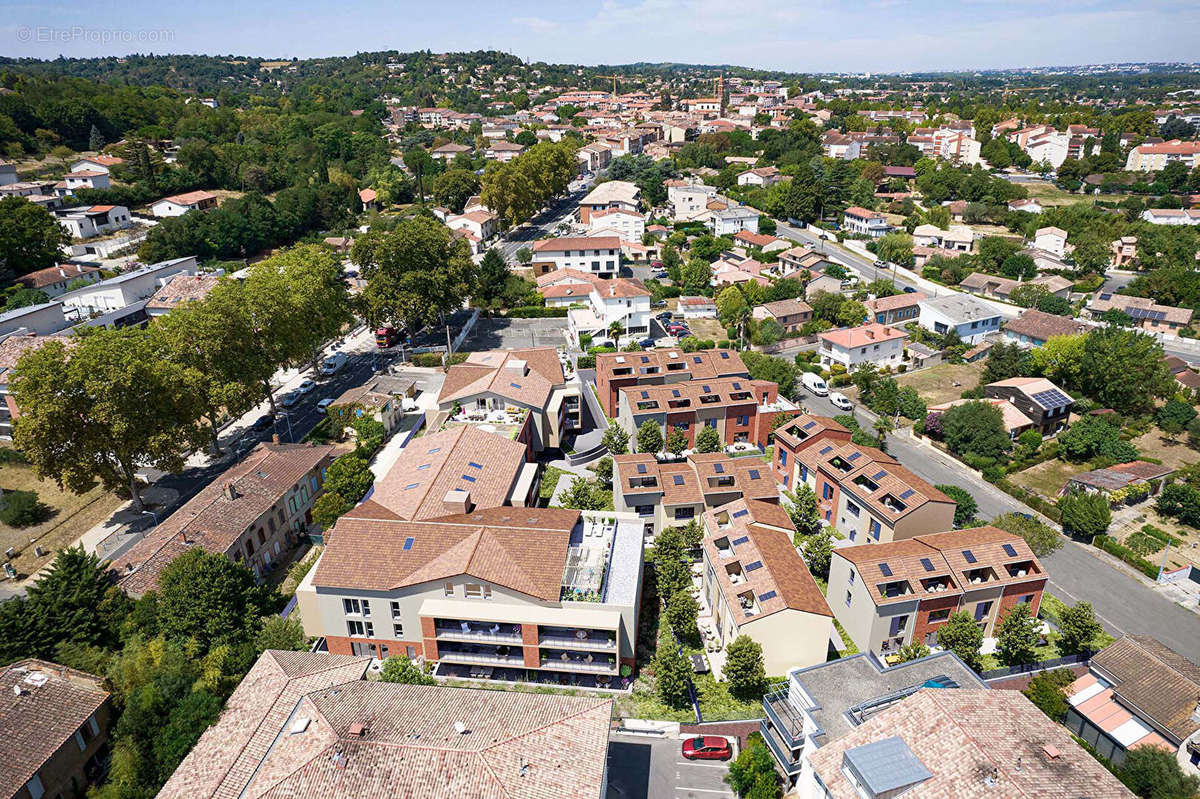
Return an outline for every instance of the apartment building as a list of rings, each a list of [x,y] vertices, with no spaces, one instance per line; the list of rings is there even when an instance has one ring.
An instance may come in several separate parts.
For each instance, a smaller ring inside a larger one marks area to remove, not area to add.
[[[581,428],[580,399],[580,381],[574,376],[568,380],[564,375],[557,349],[552,347],[471,352],[465,361],[449,368],[437,399],[437,407],[427,412],[432,418],[444,414],[447,424],[487,425],[494,430],[498,424],[516,428],[515,441],[529,446],[531,455],[548,448],[560,448],[568,436]]]
[[[833,616],[815,580],[791,543],[795,530],[786,511],[777,505],[742,498],[704,513],[702,591],[716,637],[716,643],[723,647],[745,634],[762,646],[764,666],[768,674],[777,674],[796,665],[805,666],[826,661]]]
[[[823,518],[853,543],[883,543],[951,529],[956,505],[954,501],[880,450],[832,440],[804,447],[795,456],[792,471],[792,486],[804,481],[816,493]]]
[[[798,454],[802,450],[820,441],[849,443],[852,435],[850,431],[832,419],[808,414],[801,414],[777,428],[774,435],[775,447],[771,466],[771,470],[776,482],[787,488],[794,486],[793,475]]]
[[[1096,749],[1099,754],[1117,765],[1122,764],[1130,750],[1144,746],[1156,746],[1176,753],[1177,761],[1186,774],[1200,777],[1200,719],[1196,713],[1200,687],[1200,666],[1150,636],[1125,636],[1092,656],[1088,672],[1080,676],[1067,690],[1069,707],[1065,721],[1065,726]]]
[[[704,511],[743,498],[772,503],[779,502],[778,488],[768,469],[753,459],[731,457],[724,453],[704,453],[692,452],[682,461],[660,462],[650,452],[614,456],[613,498],[615,510],[635,513],[643,522],[645,535],[651,536],[668,527],[678,527],[700,518]]]
[[[614,324],[618,325],[620,330],[616,337],[649,335],[651,312],[651,293],[640,280],[615,277],[608,280],[593,279],[584,304],[571,308],[568,314],[568,329],[573,341],[579,342],[581,335],[590,335],[594,338],[608,336]]]
[[[694,447],[697,435],[702,425],[716,429],[726,445],[745,443],[765,447],[776,415],[783,414],[788,417],[799,413],[799,409],[791,402],[779,396],[778,385],[770,381],[734,378],[719,378],[675,384],[620,388],[616,422],[633,437],[644,421],[651,420],[663,430],[664,437],[673,430],[680,430],[686,435],[689,449]]]
[[[668,205],[671,211],[671,217],[673,221],[682,221],[691,220],[707,214],[707,204],[716,197],[717,189],[692,179],[681,179],[664,181],[667,188]]]
[[[843,214],[842,227],[847,233],[877,238],[882,236],[888,232],[890,228],[883,214],[856,206],[845,208]]]
[[[219,719],[208,728],[159,792],[160,799],[214,799],[232,796],[284,796],[341,799],[391,795],[427,799],[443,796],[562,796],[603,799],[607,777],[608,734],[613,701],[605,699],[390,683],[366,678],[373,663],[367,658],[324,653],[266,650],[235,689]]]
[[[905,794],[921,797],[1037,796],[1043,799],[1133,799],[1133,795],[1107,768],[1076,743],[1069,732],[1044,714],[1018,691],[928,687],[901,701],[867,716],[851,731],[817,750],[810,756],[811,780],[799,787],[802,799],[887,799]]]
[[[640,190],[634,183],[626,181],[612,180],[601,183],[591,190],[579,203],[579,222],[585,225],[589,224],[590,216],[593,212],[615,208],[635,212],[639,211]],[[610,150],[613,145],[609,144]]]
[[[900,329],[872,321],[857,327],[837,329],[818,334],[819,346],[818,352],[822,366],[840,364],[851,371],[864,363],[871,363],[881,368],[899,366],[903,359],[907,333]]]
[[[725,349],[700,351],[688,353],[676,348],[665,349],[661,348],[631,353],[603,353],[596,356],[596,388],[606,417],[616,418],[619,408],[620,389],[656,385],[669,385],[698,380],[713,380],[721,378],[749,378],[747,368],[736,351]]]
[[[806,667],[793,667],[787,671],[787,683],[764,697],[760,731],[788,785],[803,790],[811,790],[813,774],[810,757],[822,746],[847,734],[877,713],[893,706],[923,689],[940,688],[987,689],[986,684],[951,651],[945,651],[889,667],[873,654],[864,653]]]
[[[900,541],[835,549],[830,568],[829,595],[834,614],[860,650],[876,653],[885,658],[894,656],[905,644],[937,645],[937,631],[955,611],[969,612],[987,637],[994,637],[1002,619],[1016,604],[1027,603],[1035,617],[1048,576],[1024,539],[991,526],[919,536]]]
[[[621,239],[617,236],[597,236],[595,237],[566,237],[536,241],[533,246],[534,260],[540,263],[553,264],[555,269],[575,269],[598,277],[611,278],[616,276],[621,267]]]
[[[112,711],[109,692],[104,687],[104,678],[42,660],[26,659],[7,665],[0,674],[0,740],[4,741],[4,757],[0,769],[0,795],[14,799],[36,799],[82,795],[105,771],[104,757]]]
[[[435,663],[438,676],[617,688],[622,666],[634,664],[642,564],[642,526],[633,515],[546,508],[482,507],[460,513],[406,521],[372,497],[339,519],[319,560],[296,592],[306,632],[326,639],[330,653],[378,656],[401,654]]]
[[[1190,170],[1200,164],[1200,141],[1184,141],[1176,139],[1172,141],[1142,144],[1130,150],[1125,167],[1126,171],[1156,172],[1161,170],[1169,163],[1176,161],[1184,163]]]
[[[85,287],[66,292],[59,298],[66,313],[81,318],[123,309],[136,305],[140,300],[148,300],[172,277],[179,274],[195,275],[199,268],[194,255],[137,267],[130,271]]]
[[[759,213],[748,206],[739,206],[731,208],[717,209],[710,213],[707,224],[714,236],[733,236],[742,231],[748,231],[752,233],[758,233]]]
[[[1136,326],[1149,331],[1168,333],[1190,325],[1194,314],[1191,309],[1158,304],[1148,298],[1101,292],[1088,303],[1086,310],[1092,318],[1099,319],[1107,310],[1119,310],[1130,316]]]
[[[595,211],[589,214],[588,229],[589,236],[609,234],[616,233],[621,240],[631,242],[641,242],[646,227],[645,218],[641,213],[620,208],[611,208]]]

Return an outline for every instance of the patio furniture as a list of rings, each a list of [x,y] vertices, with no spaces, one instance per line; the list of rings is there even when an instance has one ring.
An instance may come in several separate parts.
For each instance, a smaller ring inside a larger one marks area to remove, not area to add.
[[[500,625],[497,623],[492,626],[489,630],[489,632],[494,634],[500,632]]]
[[[459,624],[463,633],[470,633],[471,631],[470,627],[468,622],[464,621]]]

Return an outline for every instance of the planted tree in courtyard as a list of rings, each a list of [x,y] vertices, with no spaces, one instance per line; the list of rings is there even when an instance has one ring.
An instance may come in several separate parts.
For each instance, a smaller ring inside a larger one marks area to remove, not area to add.
[[[664,443],[662,431],[655,421],[648,419],[640,425],[637,434],[637,447],[639,452],[643,453],[656,454],[662,451]]]
[[[981,671],[982,661],[980,651],[983,641],[983,630],[967,611],[958,611],[951,614],[946,623],[939,628],[937,634],[938,645],[946,649],[952,650],[965,664],[976,671]]]
[[[1001,622],[997,636],[998,640],[997,656],[1005,666],[1013,666],[1034,662],[1039,635],[1039,623],[1032,613],[1029,603],[1022,602],[1011,608],[1005,615]]]
[[[762,648],[759,643],[743,633],[726,646],[726,661],[723,671],[724,677],[730,682],[730,691],[735,697],[747,701],[761,699],[767,685]]]

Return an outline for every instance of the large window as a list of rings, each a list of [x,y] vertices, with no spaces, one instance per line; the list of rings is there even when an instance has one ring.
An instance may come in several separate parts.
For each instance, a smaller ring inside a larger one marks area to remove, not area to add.
[[[465,595],[469,598],[479,598],[490,599],[492,594],[490,585],[467,583],[465,586]]]
[[[355,636],[362,637],[365,633],[363,622],[356,620],[346,620],[348,636]]]
[[[391,601],[390,604],[391,615],[394,620],[397,620],[402,618],[400,603],[399,601]]]

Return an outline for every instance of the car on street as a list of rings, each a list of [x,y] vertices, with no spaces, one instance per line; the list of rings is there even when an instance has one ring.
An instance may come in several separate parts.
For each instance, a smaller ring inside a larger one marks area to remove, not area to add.
[[[257,432],[262,432],[271,428],[274,423],[274,416],[271,414],[265,414],[254,421],[250,429]]]
[[[320,368],[320,373],[324,376],[331,376],[337,373],[344,366],[348,359],[345,354],[340,352],[332,355],[323,362]]]
[[[313,391],[316,387],[316,383],[311,379],[306,379],[295,389],[302,394],[307,394]]]
[[[684,740],[682,744],[682,755],[685,759],[694,760],[728,760],[732,755],[732,747],[727,739],[717,736],[696,736]]]
[[[302,392],[296,390],[287,394],[282,398],[280,403],[283,407],[288,408],[295,406],[302,398],[304,396]]]
[[[828,398],[831,403],[838,408],[844,410],[853,410],[853,403],[844,395],[839,392],[830,392]]]
[[[318,402],[316,407],[319,413],[325,413],[330,406],[335,401],[334,398],[327,397],[322,399]]]

